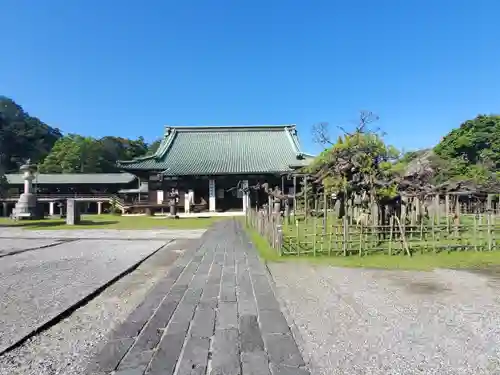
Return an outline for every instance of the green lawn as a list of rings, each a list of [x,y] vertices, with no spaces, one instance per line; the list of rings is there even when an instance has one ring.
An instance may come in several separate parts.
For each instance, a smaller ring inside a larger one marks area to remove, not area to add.
[[[64,219],[49,219],[29,221],[19,221],[15,222],[8,218],[0,218],[0,226],[21,227],[26,229],[39,230],[81,229],[176,229],[202,229],[207,228],[216,221],[220,220],[225,218],[190,218],[170,219],[146,216],[131,216],[107,215],[82,215],[82,222],[78,225],[70,226],[66,225]]]
[[[253,229],[247,228],[246,230],[250,238],[255,245],[262,259],[269,262],[308,262],[312,264],[318,264],[335,266],[340,267],[362,267],[367,268],[390,269],[431,270],[435,268],[485,268],[500,265],[500,251],[485,252],[465,251],[443,252],[435,254],[431,253],[417,254],[411,257],[400,255],[374,254],[361,257],[354,255],[349,256],[303,255],[299,256],[295,255],[288,255],[280,256],[275,249],[271,248],[267,241],[263,238]]]

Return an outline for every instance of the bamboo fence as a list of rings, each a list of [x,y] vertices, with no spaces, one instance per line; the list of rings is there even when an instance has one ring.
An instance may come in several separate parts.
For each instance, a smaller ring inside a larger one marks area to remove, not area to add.
[[[493,205],[490,198],[478,203],[460,202],[457,197],[455,204],[449,202],[454,200],[448,196],[441,199],[437,197],[432,198],[434,207],[426,217],[419,216],[418,205],[416,210],[389,216],[387,222],[382,225],[380,220],[357,220],[355,210],[350,211],[342,219],[338,219],[338,210],[328,205],[328,201],[325,197],[302,202],[302,206],[313,206],[311,210],[303,210],[299,200],[291,215],[286,215],[282,212],[252,209],[247,211],[247,224],[258,232],[281,255],[294,255],[363,256],[373,254],[384,254],[393,255],[400,254],[411,255],[417,253],[433,253],[457,251],[495,251],[500,245],[496,242],[500,237],[500,213],[498,205]]]

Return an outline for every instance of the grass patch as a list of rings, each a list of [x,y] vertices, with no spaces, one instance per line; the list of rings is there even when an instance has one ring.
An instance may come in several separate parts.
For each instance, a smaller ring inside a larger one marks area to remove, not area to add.
[[[14,221],[8,218],[0,218],[0,227],[9,227],[24,228],[30,230],[93,229],[133,229],[137,230],[156,229],[203,229],[208,228],[211,224],[224,218],[217,217],[203,218],[189,218],[169,219],[146,216],[138,216],[98,215],[82,215],[80,224],[72,226],[67,226],[64,219],[53,219]]]
[[[442,252],[435,254],[431,253],[417,254],[411,257],[400,255],[374,254],[361,257],[356,255],[347,256],[307,255],[288,255],[280,256],[257,231],[250,228],[245,228],[249,237],[254,244],[261,258],[268,262],[307,262],[311,264],[356,268],[392,269],[429,271],[436,268],[469,269],[482,269],[500,265],[500,251],[485,252],[465,251]]]

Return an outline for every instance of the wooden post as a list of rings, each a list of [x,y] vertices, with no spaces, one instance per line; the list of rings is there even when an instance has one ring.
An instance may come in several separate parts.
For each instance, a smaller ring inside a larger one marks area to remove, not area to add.
[[[327,220],[327,216],[328,212],[327,207],[327,191],[325,187],[323,187],[323,229],[323,236],[326,236]]]
[[[440,198],[439,194],[436,194],[434,198],[434,207],[433,209],[435,213],[436,221],[436,223],[439,227],[440,223],[440,207],[439,202],[440,204]]]
[[[487,199],[487,208],[488,228],[488,251],[492,251],[493,246],[492,235],[492,209],[491,211],[492,203],[492,198],[493,198],[491,194],[488,194]]]
[[[419,220],[421,220],[421,216],[422,212],[421,207],[422,209],[421,204],[422,204],[421,201],[417,195],[413,200],[414,201],[415,211],[416,222]]]
[[[419,201],[418,197],[413,197],[411,200],[411,207],[410,220],[410,224],[412,227],[416,225],[417,219],[419,215]]]
[[[456,195],[455,198],[455,220],[454,218],[455,224],[455,235],[458,239],[460,220],[460,208],[459,195]]]
[[[450,209],[449,194],[446,194],[445,197],[445,205],[446,221],[446,225],[447,231],[449,234],[450,230]]]
[[[400,226],[403,233],[401,233],[402,237],[404,235],[406,222],[407,210],[407,204],[409,202],[408,198],[405,203],[407,203],[406,204],[401,204],[401,218],[399,222],[398,226]]]
[[[300,235],[299,226],[299,222],[296,218],[295,222],[296,226],[296,232],[297,250],[297,256],[300,256]]]
[[[349,231],[348,230],[348,222],[347,215],[344,215],[343,218],[343,242],[342,240],[343,254],[345,256],[347,256],[347,243]]]
[[[296,198],[297,190],[297,178],[295,174],[293,177],[293,187],[294,191],[293,200],[293,210],[294,220],[296,217],[296,212],[297,202]]]
[[[313,256],[316,256],[316,252],[317,232],[317,216],[314,216],[313,221]],[[316,198],[315,201],[317,201]]]
[[[277,226],[277,244],[279,255],[281,256],[284,254],[282,253],[283,247],[283,235],[282,226],[280,222]]]
[[[394,219],[394,215],[391,215],[389,221],[390,228],[389,229],[389,240],[388,249],[389,255],[392,255],[392,247],[393,235]]]
[[[304,187],[304,195],[303,193],[304,199],[305,218],[305,222],[307,222],[308,210],[308,193],[307,176],[305,176],[303,177]]]

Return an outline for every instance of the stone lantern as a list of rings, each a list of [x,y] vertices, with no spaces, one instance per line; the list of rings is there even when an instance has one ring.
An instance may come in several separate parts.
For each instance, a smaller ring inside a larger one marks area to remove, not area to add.
[[[172,218],[178,218],[177,213],[177,205],[179,198],[179,194],[177,190],[177,189],[172,188],[168,195],[169,211],[171,219]]]
[[[29,158],[26,163],[20,167],[20,171],[22,172],[24,181],[24,192],[20,196],[15,206],[13,213],[14,219],[38,219],[40,215],[39,214],[36,195],[33,191],[33,185],[32,183],[35,178],[35,174],[37,171],[37,166],[31,163]]]

